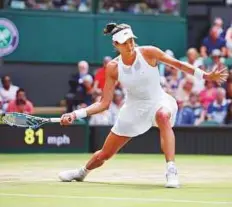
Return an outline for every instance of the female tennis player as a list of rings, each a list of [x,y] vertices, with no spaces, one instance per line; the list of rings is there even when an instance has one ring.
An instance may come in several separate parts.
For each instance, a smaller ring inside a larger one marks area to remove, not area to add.
[[[105,161],[109,159],[121,149],[131,138],[144,133],[149,130],[152,126],[156,126],[160,129],[161,143],[161,147],[164,153],[167,164],[166,175],[167,182],[165,186],[172,188],[179,188],[179,182],[175,164],[175,137],[172,128],[174,124],[177,111],[177,105],[175,99],[166,93],[165,93],[160,84],[160,78],[157,63],[162,62],[184,72],[192,75],[199,79],[212,80],[221,83],[226,80],[228,74],[226,68],[220,70],[216,67],[211,73],[206,73],[200,69],[193,66],[187,63],[181,62],[167,55],[157,47],[149,46],[136,47],[134,39],[136,38],[130,26],[126,24],[121,24],[109,23],[104,30],[104,33],[112,36],[113,45],[120,54],[119,56],[108,63],[106,70],[106,81],[101,101],[93,104],[86,108],[78,110],[62,115],[61,120],[61,125],[70,125],[75,119],[82,118],[107,110],[112,100],[116,83],[118,81],[124,86],[126,93],[126,97],[125,102],[121,109],[117,120],[111,131],[107,137],[102,149],[94,153],[92,157],[85,166],[79,169],[60,172],[59,177],[62,181],[83,181],[86,176],[90,171],[103,165]]]

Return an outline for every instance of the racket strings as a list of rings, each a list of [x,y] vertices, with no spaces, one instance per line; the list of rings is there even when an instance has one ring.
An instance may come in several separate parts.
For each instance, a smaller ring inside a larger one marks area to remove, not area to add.
[[[37,117],[25,114],[16,113],[12,112],[14,113],[7,114],[4,116],[3,121],[8,124],[12,126],[24,127],[37,128],[43,124],[49,121],[46,121],[48,120],[40,117]]]

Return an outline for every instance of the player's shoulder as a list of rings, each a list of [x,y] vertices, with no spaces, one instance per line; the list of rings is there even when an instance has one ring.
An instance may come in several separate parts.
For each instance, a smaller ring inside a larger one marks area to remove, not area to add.
[[[106,69],[106,73],[113,77],[117,77],[118,73],[118,57],[117,57],[113,59],[107,64]]]
[[[151,50],[155,50],[160,49],[158,47],[150,45],[142,45],[144,46],[140,46],[136,47],[140,49],[138,50],[150,51]]]
[[[107,64],[106,68],[109,70],[113,70],[117,69],[118,65],[118,57],[117,57],[113,59]]]
[[[151,59],[159,57],[160,51],[161,50],[157,47],[150,45],[146,45],[144,46],[140,46],[139,49],[141,53],[142,53],[144,57],[151,58]]]
[[[140,51],[143,55],[149,57],[153,57],[151,58],[155,57],[159,50],[159,48],[154,46],[148,45],[144,45],[146,46],[142,46],[138,47]]]

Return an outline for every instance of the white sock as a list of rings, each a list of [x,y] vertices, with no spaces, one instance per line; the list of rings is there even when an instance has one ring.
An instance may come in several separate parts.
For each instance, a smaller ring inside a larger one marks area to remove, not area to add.
[[[86,174],[87,174],[91,171],[89,170],[85,167],[85,166],[80,169]]]
[[[175,163],[174,161],[168,161],[167,164],[167,169],[172,168],[176,168]]]

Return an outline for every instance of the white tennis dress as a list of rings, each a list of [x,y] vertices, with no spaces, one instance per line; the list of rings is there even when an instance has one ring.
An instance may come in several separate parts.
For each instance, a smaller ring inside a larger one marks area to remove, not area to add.
[[[160,77],[158,67],[153,67],[148,64],[141,53],[138,47],[134,50],[136,50],[136,58],[133,64],[129,67],[125,65],[122,61],[121,56],[119,56],[118,61],[118,79],[119,81],[125,89],[126,93],[125,102],[120,111],[116,122],[111,131],[116,134],[120,136],[134,137],[144,133],[148,130],[153,126],[157,126],[155,118],[156,112],[162,107],[168,109],[171,113],[171,117],[170,119],[172,126],[174,125],[177,111],[177,104],[174,98],[165,92],[162,88],[160,84]]]

